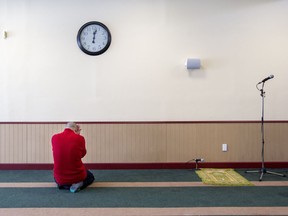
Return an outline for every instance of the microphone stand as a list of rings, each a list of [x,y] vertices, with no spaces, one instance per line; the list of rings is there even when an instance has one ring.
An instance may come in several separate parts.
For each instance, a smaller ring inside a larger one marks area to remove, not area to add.
[[[258,86],[260,83],[257,84],[256,87],[261,93],[262,101],[262,110],[261,125],[262,143],[262,150],[261,154],[262,158],[262,166],[260,170],[250,171],[245,171],[245,173],[251,173],[255,172],[260,173],[260,176],[259,181],[262,181],[263,175],[267,173],[268,174],[276,175],[279,176],[286,177],[286,175],[279,173],[269,171],[265,168],[264,155],[264,142],[265,144],[264,135],[264,99],[265,95],[264,88],[265,81],[263,82],[262,80],[262,88],[260,89],[259,90]]]

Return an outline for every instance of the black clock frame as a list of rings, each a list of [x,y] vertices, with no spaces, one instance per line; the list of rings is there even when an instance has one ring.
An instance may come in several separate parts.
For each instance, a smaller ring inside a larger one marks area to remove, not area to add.
[[[77,36],[77,43],[80,49],[85,53],[93,56],[102,54],[107,51],[107,50],[110,46],[112,39],[111,34],[107,26],[104,24],[98,21],[92,21],[85,23],[79,30]],[[98,25],[102,27],[107,31],[108,35],[108,39],[107,43],[103,49],[99,51],[95,52],[91,52],[85,49],[82,45],[80,40],[81,34],[84,29],[85,28],[90,25]]]

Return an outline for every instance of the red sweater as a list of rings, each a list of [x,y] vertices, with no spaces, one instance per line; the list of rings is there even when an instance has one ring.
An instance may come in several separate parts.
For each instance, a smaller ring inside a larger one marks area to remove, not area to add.
[[[83,136],[76,134],[73,130],[69,129],[65,129],[62,133],[56,134],[52,137],[52,147],[54,162],[54,177],[57,183],[61,185],[77,183],[84,180],[87,175],[86,169],[82,163],[82,159],[86,154],[85,140]]]

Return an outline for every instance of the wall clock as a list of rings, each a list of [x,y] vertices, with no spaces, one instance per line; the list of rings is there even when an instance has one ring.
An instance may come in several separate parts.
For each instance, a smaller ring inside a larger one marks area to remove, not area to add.
[[[107,26],[100,22],[96,21],[92,21],[85,23],[79,30],[77,36],[77,42],[80,49],[85,53],[89,55],[99,55],[104,53],[109,47],[111,43],[111,35],[109,30]]]

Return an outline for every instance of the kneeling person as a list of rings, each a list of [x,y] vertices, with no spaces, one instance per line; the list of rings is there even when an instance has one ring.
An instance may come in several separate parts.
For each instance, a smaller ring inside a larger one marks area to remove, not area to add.
[[[94,175],[90,171],[86,169],[82,161],[82,159],[86,154],[85,138],[80,134],[81,129],[76,123],[72,122],[68,122],[63,132],[53,135],[52,140],[52,147],[54,163],[54,178],[57,184],[59,189],[68,189],[72,192],[76,192],[85,188],[89,185],[95,180]]]

